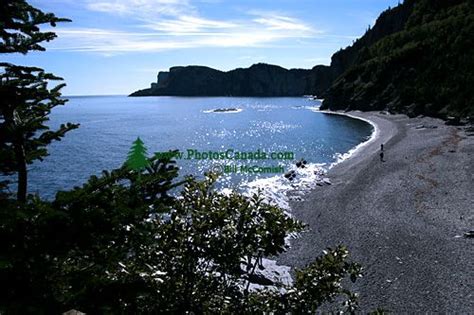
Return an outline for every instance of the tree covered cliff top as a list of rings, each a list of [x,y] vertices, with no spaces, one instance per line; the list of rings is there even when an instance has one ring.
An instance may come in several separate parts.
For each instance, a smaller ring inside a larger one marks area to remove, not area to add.
[[[394,8],[386,11],[378,18],[376,25],[352,46],[334,55],[331,67],[342,66],[342,74],[336,78],[331,87],[324,93],[325,101],[322,108],[353,110],[351,109],[370,110],[387,109],[394,112],[402,112],[413,116],[421,114],[440,117],[453,116],[469,116],[474,114],[474,94],[470,86],[474,85],[474,57],[472,53],[474,28],[474,8],[473,1],[459,0],[444,1],[438,0],[408,0]]]

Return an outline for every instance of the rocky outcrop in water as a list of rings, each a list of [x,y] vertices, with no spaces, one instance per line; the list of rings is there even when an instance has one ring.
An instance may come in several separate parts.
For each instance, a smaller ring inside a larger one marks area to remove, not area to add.
[[[296,69],[288,70],[274,65],[258,64],[246,69],[237,69],[227,72],[199,66],[174,67],[168,72],[159,72],[157,83],[153,83],[150,88],[134,92],[132,96],[166,95],[183,96],[287,96],[316,95],[324,100],[321,109],[340,110],[386,110],[411,116],[425,115],[445,118],[449,116],[459,117],[474,116],[474,90],[470,87],[474,85],[474,57],[472,53],[474,28],[474,0],[406,0],[401,4],[380,14],[375,25],[352,45],[335,53],[332,57],[330,66],[316,66],[310,70]]]

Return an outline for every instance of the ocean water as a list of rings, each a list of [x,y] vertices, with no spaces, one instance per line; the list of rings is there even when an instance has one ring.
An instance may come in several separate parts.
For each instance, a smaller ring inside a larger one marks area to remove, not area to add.
[[[125,161],[133,141],[139,136],[144,142],[150,156],[157,152],[165,152],[171,149],[179,149],[183,157],[177,160],[181,175],[191,174],[200,177],[208,170],[219,170],[223,173],[218,185],[224,191],[231,189],[245,190],[248,194],[258,188],[264,188],[269,200],[286,208],[288,199],[284,196],[288,191],[308,188],[323,176],[324,170],[346,153],[369,138],[373,130],[372,126],[366,122],[343,116],[326,114],[316,111],[321,102],[305,98],[281,98],[193,97],[153,97],[131,98],[123,96],[100,96],[96,97],[70,97],[67,105],[54,109],[51,115],[50,125],[54,128],[65,122],[81,123],[80,128],[67,134],[63,140],[50,146],[49,155],[43,162],[36,162],[30,166],[30,177],[29,191],[47,198],[53,198],[56,192],[82,185],[92,175],[99,175],[102,170],[110,170],[120,167]],[[301,159],[307,160],[306,168],[302,169],[295,166],[295,162]],[[291,181],[284,177],[284,172],[295,170],[295,178]],[[236,112],[212,112],[220,108],[235,108]],[[237,152],[247,154],[247,158],[237,159]]]

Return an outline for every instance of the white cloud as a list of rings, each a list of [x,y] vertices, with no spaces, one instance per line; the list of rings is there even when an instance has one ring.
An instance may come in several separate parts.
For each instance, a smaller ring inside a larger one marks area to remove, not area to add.
[[[194,7],[190,5],[189,0],[98,0],[87,0],[87,7],[89,10],[103,12],[111,14],[127,15],[131,16],[142,17],[169,15],[176,15],[194,10]]]
[[[76,29],[62,29],[55,32],[60,36],[57,41],[58,45],[51,46],[51,49],[88,52],[99,52],[108,55],[127,52],[138,52],[143,51],[147,52],[183,48],[189,48],[189,45],[183,42],[166,40],[162,40],[153,34],[125,32],[120,31],[88,28],[78,28]]]
[[[274,15],[267,16],[263,16],[259,18],[254,19],[254,21],[267,27],[273,30],[287,30],[296,31],[311,32],[312,28],[296,19],[284,16]]]
[[[246,26],[238,26],[227,31],[211,32],[186,33],[148,32],[127,32],[94,28],[86,28],[60,29],[56,31],[59,36],[59,38],[51,44],[50,49],[73,51],[92,52],[97,52],[106,55],[110,55],[129,52],[155,52],[176,49],[185,49],[205,47],[220,47],[224,48],[233,47],[260,47],[284,39],[292,38],[296,36],[307,36],[304,34],[295,35],[290,32],[277,32],[272,30],[262,29],[251,29]]]
[[[174,19],[165,19],[143,25],[143,26],[154,30],[172,33],[172,34],[189,33],[197,33],[202,31],[217,30],[235,28],[239,26],[231,22],[223,21],[206,19],[198,17],[192,16],[183,15],[178,17]]]
[[[311,38],[321,33],[299,19],[274,12],[248,12],[235,19],[210,19],[201,16],[189,0],[84,0],[85,6],[88,10],[99,12],[94,14],[109,14],[123,16],[128,19],[128,26],[127,30],[117,29],[104,29],[96,26],[77,28],[63,28],[55,30],[60,37],[50,45],[51,49],[74,51],[93,52],[109,55],[131,52],[155,52],[174,49],[185,49],[205,47],[260,47],[285,40],[307,38]]]

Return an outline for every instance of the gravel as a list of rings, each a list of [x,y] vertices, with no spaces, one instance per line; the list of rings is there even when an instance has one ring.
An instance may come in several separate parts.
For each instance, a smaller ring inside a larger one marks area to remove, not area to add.
[[[468,314],[474,312],[474,254],[473,239],[462,235],[474,229],[474,137],[467,136],[464,130],[445,125],[443,121],[432,118],[409,118],[403,115],[384,115],[374,112],[352,112],[349,114],[371,121],[376,127],[376,134],[373,140],[362,147],[349,159],[333,167],[328,174],[332,185],[318,186],[301,201],[292,202],[293,215],[308,225],[308,230],[297,239],[291,240],[291,249],[279,258],[278,263],[301,268],[315,259],[325,248],[343,244],[347,245],[351,253],[351,258],[363,265],[365,276],[351,287],[360,294],[360,305],[363,313],[380,307],[396,313],[440,312]],[[384,146],[384,162],[380,161],[379,153],[382,142]],[[431,128],[419,128],[420,124]]]

